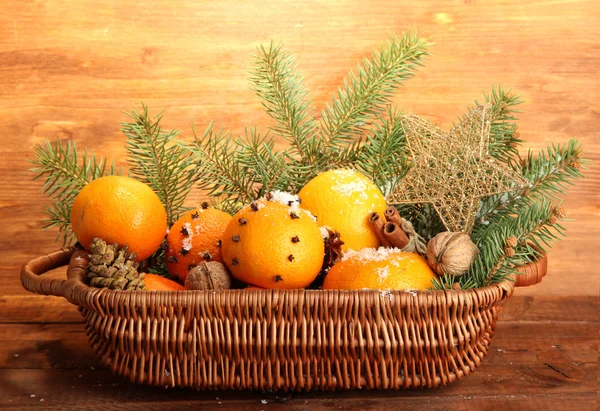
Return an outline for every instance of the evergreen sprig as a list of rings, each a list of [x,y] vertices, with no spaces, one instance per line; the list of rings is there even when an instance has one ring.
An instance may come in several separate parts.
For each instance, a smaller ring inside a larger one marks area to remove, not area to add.
[[[184,201],[196,182],[198,166],[188,152],[176,144],[174,140],[179,134],[179,130],[165,130],[161,128],[162,112],[151,118],[147,106],[142,103],[142,110],[138,112],[134,110],[127,114],[133,122],[121,122],[121,129],[127,138],[126,143],[126,149],[128,153],[127,161],[132,175],[139,180],[149,185],[158,196],[165,208],[169,227],[188,207],[184,207]]]
[[[338,167],[352,165],[356,160],[360,140],[368,126],[385,107],[390,104],[390,99],[393,93],[407,80],[413,77],[417,68],[424,64],[424,59],[428,54],[427,48],[430,44],[427,39],[420,38],[416,31],[410,31],[399,38],[395,36],[380,49],[373,52],[370,58],[363,60],[362,65],[358,65],[355,71],[351,71],[331,103],[322,112],[321,128],[328,154],[326,160],[330,162],[327,167]]]
[[[504,280],[510,275],[515,273],[515,266],[532,262],[541,254],[546,253],[551,243],[564,237],[564,228],[558,221],[565,216],[559,207],[561,194],[578,179],[582,177],[581,168],[587,163],[582,157],[581,144],[573,138],[569,143],[550,146],[536,155],[530,150],[526,157],[517,162],[512,162],[513,168],[529,183],[524,189],[486,198],[481,203],[478,216],[471,238],[478,245],[480,252],[469,273],[457,280],[451,277],[444,277],[434,285],[440,288],[451,287],[454,281],[458,281],[462,288],[475,288]],[[517,246],[507,255],[506,243],[509,237],[514,237],[517,241]]]
[[[372,133],[367,134],[366,140],[356,159],[356,167],[364,174],[373,180],[385,195],[388,195],[404,176],[408,170],[408,159],[406,145],[406,140],[401,122],[402,117],[402,113],[395,111],[390,107],[388,110],[387,118],[383,118],[378,114],[378,124]]]
[[[85,149],[80,157],[75,143],[68,141],[64,143],[58,139],[54,144],[44,139],[42,143],[35,148],[35,159],[31,162],[36,166],[30,170],[37,174],[33,180],[45,177],[45,182],[41,190],[51,198],[51,205],[46,207],[44,212],[48,218],[43,221],[43,228],[58,227],[57,240],[61,237],[63,245],[70,245],[75,239],[71,229],[70,220],[70,215],[72,203],[79,192],[87,183],[102,176],[109,175],[122,174],[116,168],[113,161],[108,167],[106,159],[96,156],[93,151]]]
[[[255,57],[250,82],[267,112],[276,122],[270,134],[260,135],[255,129],[247,129],[245,135],[235,138],[225,131],[214,132],[211,125],[201,138],[197,136],[192,144],[180,143],[180,146],[190,151],[199,164],[199,185],[224,209],[234,212],[243,205],[274,189],[296,192],[318,173],[332,168],[349,167],[357,168],[373,178],[383,191],[390,190],[395,181],[405,174],[407,167],[404,135],[399,122],[400,114],[389,110],[386,117],[382,112],[388,104],[392,93],[405,81],[413,76],[427,54],[428,41],[418,37],[414,30],[399,38],[395,37],[351,72],[331,104],[322,113],[322,122],[317,124],[303,79],[297,71],[293,57],[279,45],[271,44],[268,48],[260,47]],[[274,137],[281,137],[289,143],[289,148],[276,152]]]
[[[513,169],[523,177],[528,183],[523,189],[489,197],[483,200],[478,211],[478,222],[485,224],[495,224],[504,214],[512,214],[523,206],[532,202],[549,198],[558,202],[562,193],[578,179],[582,177],[581,169],[587,162],[581,158],[582,149],[579,141],[573,139],[564,144],[552,145],[535,155],[530,149],[525,158],[513,163]]]
[[[533,202],[518,209],[515,215],[506,214],[494,224],[485,225],[472,235],[472,239],[479,248],[479,253],[469,271],[464,276],[456,277],[447,275],[441,277],[433,283],[435,289],[450,289],[456,281],[462,289],[476,288],[503,281],[517,273],[516,266],[521,266],[536,261],[539,256],[547,253],[551,243],[565,236],[565,229],[559,222],[564,216],[564,211],[546,199],[539,202]],[[508,240],[512,237],[515,243],[511,245]]]
[[[510,164],[519,159],[518,147],[522,142],[517,131],[516,116],[519,112],[515,107],[523,103],[519,96],[515,95],[512,91],[506,91],[501,87],[494,87],[490,94],[484,94],[484,102],[492,104],[490,135],[488,150],[490,155],[505,163]],[[475,106],[480,104],[475,100]]]
[[[276,44],[272,42],[268,49],[263,46],[258,48],[253,64],[250,80],[251,86],[261,101],[266,113],[276,121],[276,125],[270,128],[276,137],[281,137],[291,145],[285,155],[289,157],[287,170],[278,170],[282,172],[288,171],[293,175],[302,175],[307,174],[309,179],[314,173],[319,164],[320,144],[317,126],[311,101],[307,99],[308,91],[303,83],[303,78],[297,70],[294,57],[282,48],[282,44]]]

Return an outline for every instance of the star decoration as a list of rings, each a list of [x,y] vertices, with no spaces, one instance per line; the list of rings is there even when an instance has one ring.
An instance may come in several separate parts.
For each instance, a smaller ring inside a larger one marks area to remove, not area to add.
[[[471,233],[481,198],[514,190],[527,184],[525,180],[505,164],[489,155],[488,151],[491,120],[490,118],[491,104],[474,108],[464,119],[447,133],[427,121],[412,115],[403,117],[402,124],[412,159],[412,166],[398,186],[390,194],[387,199],[391,204],[408,203],[431,203],[447,229],[454,232],[460,231]]]

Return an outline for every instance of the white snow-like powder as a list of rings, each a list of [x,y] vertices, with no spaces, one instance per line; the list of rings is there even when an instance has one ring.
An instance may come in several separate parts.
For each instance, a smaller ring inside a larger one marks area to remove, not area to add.
[[[382,282],[390,275],[389,266],[385,266],[377,269],[377,273],[379,278],[379,281]]]
[[[346,177],[352,176],[353,177],[357,175],[357,174],[354,170],[348,169],[334,169],[336,170],[332,170],[332,173],[339,176]]]
[[[365,191],[367,187],[364,181],[353,181],[353,182],[337,184],[332,186],[331,189],[339,193],[344,196],[349,197],[358,192],[361,200],[367,201],[369,197]]]
[[[309,217],[315,221],[318,219],[308,210],[304,209],[300,207],[300,198],[296,195],[286,192],[277,190],[270,192],[271,197],[269,201],[272,201],[280,203],[289,207],[289,214],[295,213],[296,215],[300,216],[303,214]],[[257,204],[259,209],[265,206],[264,202],[258,202]]]
[[[328,226],[321,226],[319,227],[322,237],[324,238],[328,238],[329,236],[328,228],[330,230],[332,229]]]
[[[184,226],[188,233],[188,235],[182,242],[182,248],[187,251],[189,251],[192,249],[193,245],[192,238],[193,240],[193,232],[191,228],[191,224],[188,222],[184,224]]]
[[[298,196],[287,192],[277,190],[270,192],[271,196],[270,200],[278,202],[285,205],[291,206],[300,204],[300,200]]]
[[[379,247],[378,249],[372,248],[366,248],[359,250],[350,250],[346,252],[342,258],[342,261],[346,261],[350,259],[357,259],[364,262],[371,261],[382,261],[388,258],[391,254],[395,254],[401,252],[401,250],[397,248],[391,248]]]

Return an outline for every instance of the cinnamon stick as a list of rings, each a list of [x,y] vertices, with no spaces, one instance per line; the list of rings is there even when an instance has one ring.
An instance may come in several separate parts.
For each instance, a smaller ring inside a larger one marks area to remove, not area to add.
[[[382,246],[387,247],[391,246],[391,244],[384,234],[384,223],[382,219],[377,212],[370,213],[369,222],[373,232],[375,233],[379,240]]]
[[[385,236],[392,246],[398,248],[403,248],[409,243],[409,239],[405,232],[401,229],[400,225],[393,222],[389,222],[385,224],[383,232]]]
[[[392,206],[389,206],[385,211],[384,215],[388,223],[394,223],[398,225],[399,228],[402,224],[402,218],[396,208]]]

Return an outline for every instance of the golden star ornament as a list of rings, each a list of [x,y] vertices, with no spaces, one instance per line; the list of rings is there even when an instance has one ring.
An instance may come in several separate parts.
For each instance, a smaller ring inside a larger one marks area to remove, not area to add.
[[[414,203],[431,203],[448,231],[471,233],[481,198],[506,192],[521,188],[527,183],[521,176],[502,162],[489,155],[488,151],[491,120],[491,104],[486,104],[475,108],[447,133],[425,120],[413,115],[403,117],[402,125],[412,158],[412,165],[407,174],[387,198],[389,204]]]

